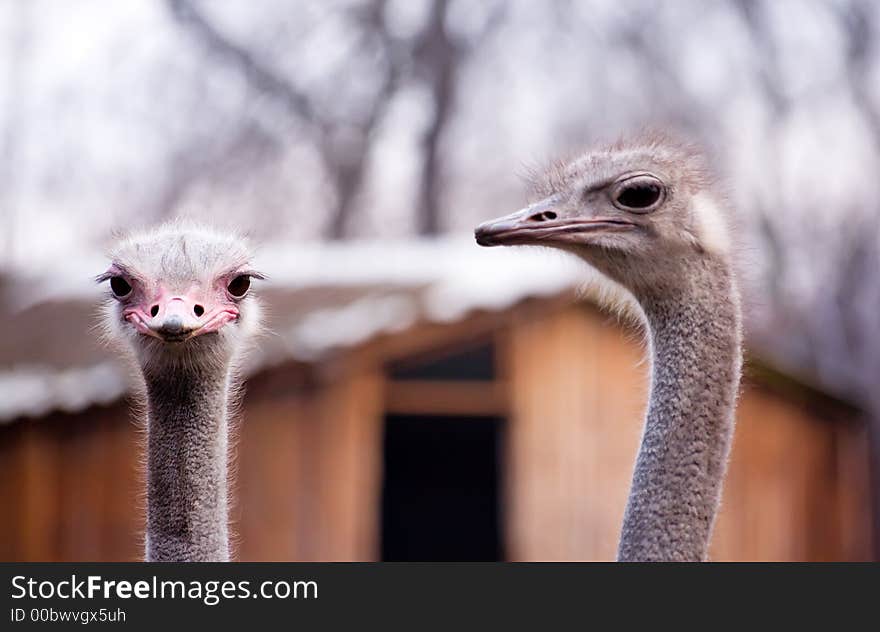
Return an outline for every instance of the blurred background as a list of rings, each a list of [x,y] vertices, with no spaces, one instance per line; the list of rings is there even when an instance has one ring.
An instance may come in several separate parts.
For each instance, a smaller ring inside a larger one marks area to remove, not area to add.
[[[7,517],[0,526],[0,560],[130,560],[141,555],[140,434],[129,410],[125,372],[94,338],[100,292],[89,280],[107,267],[103,253],[114,232],[185,216],[245,230],[259,245],[272,331],[251,361],[239,445],[237,522],[239,559],[533,560],[613,558],[645,402],[645,374],[638,334],[604,315],[577,292],[585,270],[560,255],[523,250],[480,250],[471,242],[473,225],[525,205],[524,176],[552,158],[647,127],[676,129],[704,143],[736,209],[745,259],[749,364],[728,483],[712,551],[715,559],[874,559],[880,540],[880,439],[880,326],[880,206],[875,175],[880,171],[880,5],[870,0],[576,0],[545,2],[486,0],[204,1],[0,0],[0,363],[0,496]]]

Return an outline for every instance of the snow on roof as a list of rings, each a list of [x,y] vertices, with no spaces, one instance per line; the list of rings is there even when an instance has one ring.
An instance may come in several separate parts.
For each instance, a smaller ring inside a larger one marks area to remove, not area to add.
[[[20,367],[0,371],[0,421],[6,421],[22,416],[39,417],[55,410],[75,412],[96,404],[106,405],[125,395],[127,387],[123,374],[113,362],[103,362],[81,368],[54,370],[44,367]]]
[[[380,334],[397,332],[417,322],[456,322],[475,310],[500,311],[530,297],[549,297],[569,291],[587,278],[590,270],[575,259],[553,251],[530,248],[479,248],[470,235],[398,242],[374,241],[266,245],[259,253],[254,265],[270,277],[258,289],[267,307],[268,328],[275,334],[265,339],[249,364],[249,372],[290,359],[313,363],[332,350],[354,347]],[[22,416],[40,416],[54,410],[73,412],[117,400],[127,389],[124,369],[97,342],[93,329],[102,292],[89,278],[105,269],[107,261],[93,253],[80,257],[78,266],[49,271],[16,286],[32,288],[30,293],[15,291],[16,301],[5,318],[11,320],[15,338],[0,341],[0,422]]]

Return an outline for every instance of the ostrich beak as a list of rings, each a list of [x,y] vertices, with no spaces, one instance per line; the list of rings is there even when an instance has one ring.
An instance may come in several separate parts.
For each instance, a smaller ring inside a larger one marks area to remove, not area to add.
[[[160,312],[157,316],[156,322],[151,323],[150,328],[166,341],[181,341],[192,334],[196,334],[200,330],[202,325],[195,317],[194,306],[192,302],[180,297],[176,297],[165,302],[164,306],[160,306]]]
[[[555,218],[554,206],[555,200],[548,198],[511,214],[482,223],[475,230],[475,237],[478,244],[484,246],[506,245],[512,242],[505,238],[520,234],[532,227],[540,224],[548,218]]]
[[[238,318],[239,314],[238,309],[233,305],[228,304],[212,307],[192,293],[184,295],[171,295],[162,291],[159,296],[148,309],[136,308],[126,311],[123,316],[142,334],[154,337],[168,343],[179,343],[196,336],[218,331],[222,326]]]
[[[575,242],[579,241],[578,236],[588,233],[620,231],[635,228],[637,224],[618,217],[579,217],[561,217],[562,213],[556,197],[551,197],[511,214],[480,224],[475,230],[475,237],[478,244],[484,246],[511,245],[550,245]]]

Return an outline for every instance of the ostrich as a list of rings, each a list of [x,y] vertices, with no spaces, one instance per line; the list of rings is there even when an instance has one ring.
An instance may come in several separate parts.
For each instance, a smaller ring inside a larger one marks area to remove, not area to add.
[[[237,393],[235,364],[259,323],[259,306],[249,292],[251,279],[263,277],[250,267],[250,253],[240,238],[193,225],[173,223],[122,239],[112,252],[112,264],[97,280],[110,282],[104,321],[108,338],[117,342],[139,370],[145,398],[147,441],[147,486],[146,561],[226,561],[230,560],[227,507],[227,459],[230,406]]]
[[[635,301],[646,327],[651,367],[650,398],[618,549],[618,561],[704,561],[720,496],[732,435],[741,364],[741,326],[740,303],[727,224],[703,157],[689,145],[658,135],[590,152],[571,162],[553,166],[538,188],[539,201],[516,213],[482,224],[475,229],[477,243],[486,246],[527,244],[555,247],[579,256]]]

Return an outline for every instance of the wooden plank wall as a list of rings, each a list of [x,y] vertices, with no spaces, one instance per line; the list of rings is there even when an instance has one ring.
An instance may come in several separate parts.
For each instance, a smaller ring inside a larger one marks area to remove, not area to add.
[[[647,393],[647,369],[639,340],[593,310],[573,307],[548,318],[522,318],[508,336],[512,414],[509,426],[508,539],[512,558],[523,560],[613,560],[640,434]],[[837,560],[870,559],[866,444],[859,426],[836,419],[822,418],[771,392],[746,384],[740,406],[733,452],[711,553],[715,560]]]
[[[319,497],[321,501],[316,522],[321,526],[320,558],[324,560],[343,561],[366,561],[376,559],[379,554],[384,422],[383,407],[383,381],[381,376],[372,370],[356,371],[344,381],[335,383],[323,392],[320,403],[323,421],[320,454],[324,455],[319,472]]]
[[[107,408],[96,408],[84,414],[51,416],[45,419],[20,421],[0,428],[0,502],[4,508],[4,517],[0,524],[0,557],[4,561],[135,561],[142,555],[142,501],[138,449],[139,435],[125,407],[120,405]]]
[[[811,560],[815,561],[862,560],[871,558],[869,465],[865,427],[840,419],[817,417],[762,387],[747,383],[741,403],[732,461],[725,488],[724,500],[714,538],[713,554],[718,559]]]
[[[509,383],[512,413],[508,423],[508,550],[512,559],[541,561],[611,559],[615,550],[635,448],[640,434],[640,420],[646,391],[644,369],[636,368],[641,356],[635,344],[628,344],[620,328],[605,326],[594,313],[569,308],[549,318],[532,319],[527,315],[514,325],[509,335]]]

